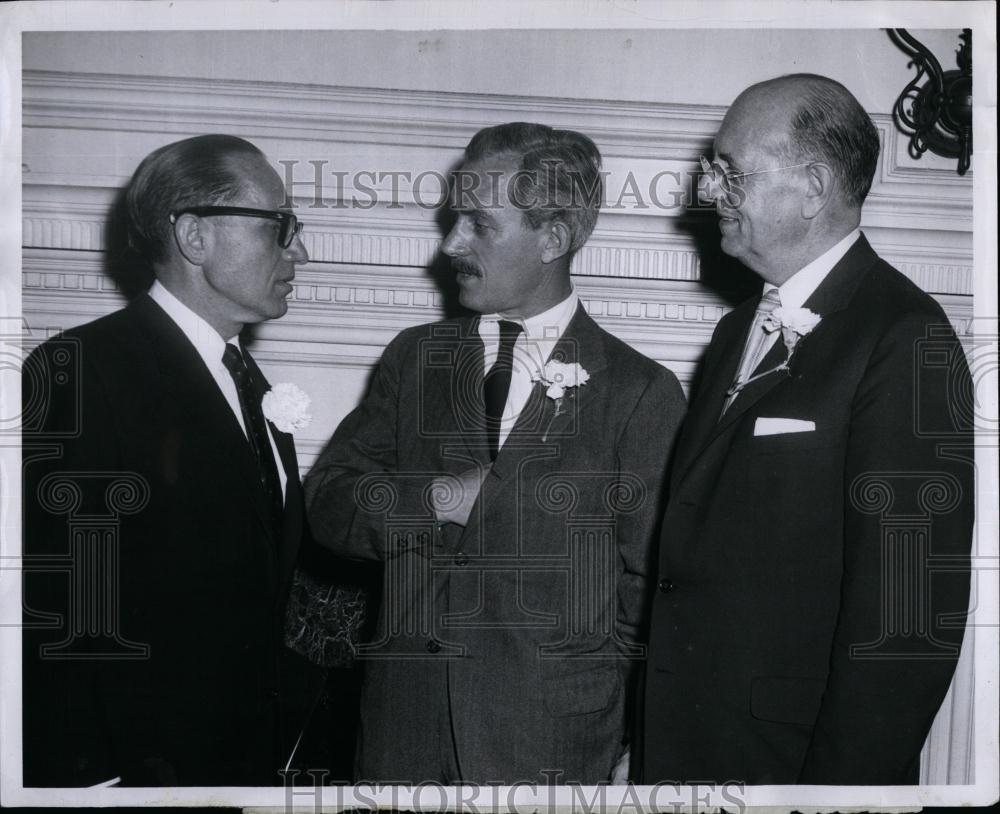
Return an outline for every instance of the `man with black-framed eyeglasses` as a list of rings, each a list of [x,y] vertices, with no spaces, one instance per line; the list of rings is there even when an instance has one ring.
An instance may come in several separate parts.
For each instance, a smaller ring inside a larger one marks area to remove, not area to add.
[[[24,400],[37,408],[24,428],[25,446],[54,444],[55,456],[24,456],[25,552],[30,558],[66,555],[81,513],[115,530],[81,543],[79,568],[95,568],[96,578],[78,581],[73,594],[65,573],[26,573],[24,604],[33,613],[58,613],[58,626],[27,628],[24,638],[24,786],[282,786],[282,774],[323,680],[320,671],[284,646],[284,610],[294,567],[308,537],[291,428],[263,399],[270,385],[240,339],[246,327],[285,315],[297,266],[309,261],[298,221],[286,202],[284,185],[261,151],[245,140],[227,135],[206,135],[167,144],[141,161],[126,194],[130,245],[152,268],[156,281],[124,309],[60,335],[38,347],[25,364]],[[77,509],[53,503],[51,489],[67,489],[80,496]],[[88,632],[90,606],[101,620],[100,637]]]
[[[716,134],[713,159],[701,158],[703,191],[716,206],[723,250],[763,278],[763,291],[722,318],[710,342],[674,456],[653,597],[645,681],[641,766],[643,782],[734,782],[750,784],[916,784],[921,748],[951,680],[962,641],[969,591],[969,559],[973,513],[971,382],[963,351],[940,304],[878,256],[860,230],[862,206],[872,184],[880,152],[879,134],[869,116],[847,89],[826,77],[800,73],[753,85],[734,101]]]
[[[289,249],[292,243],[301,232],[304,227],[291,212],[275,210],[265,210],[239,206],[228,206],[213,205],[209,206],[188,206],[170,214],[170,221],[173,225],[181,215],[189,214],[200,217],[216,216],[239,217],[248,217],[275,221],[278,225],[277,242],[282,249]]]

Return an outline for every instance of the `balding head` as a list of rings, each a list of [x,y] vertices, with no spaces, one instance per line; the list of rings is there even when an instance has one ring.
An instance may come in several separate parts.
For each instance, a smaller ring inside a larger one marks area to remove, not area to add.
[[[880,148],[878,131],[858,101],[843,85],[829,78],[811,74],[791,74],[751,86],[738,97],[731,109],[757,109],[759,121],[767,126],[762,136],[783,143],[789,162],[817,161],[827,164],[833,172],[843,201],[848,206],[860,208],[871,187]]]
[[[873,123],[850,93],[838,83],[820,76],[801,74],[782,77],[752,86],[740,95],[727,112],[715,140],[715,154],[721,175],[710,186],[720,218],[722,249],[777,286],[848,235],[860,222],[861,206],[871,184],[879,151],[879,138]]]

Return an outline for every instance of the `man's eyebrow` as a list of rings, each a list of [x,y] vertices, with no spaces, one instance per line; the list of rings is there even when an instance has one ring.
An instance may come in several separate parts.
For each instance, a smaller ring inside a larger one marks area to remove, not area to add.
[[[717,153],[717,158],[724,160],[727,164],[731,164],[736,163],[731,155],[727,153]]]
[[[482,217],[492,220],[493,216],[486,208],[471,206],[452,206],[452,210],[455,214]]]

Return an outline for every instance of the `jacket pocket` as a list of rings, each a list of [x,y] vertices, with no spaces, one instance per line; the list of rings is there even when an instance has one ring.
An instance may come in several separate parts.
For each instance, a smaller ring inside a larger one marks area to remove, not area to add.
[[[621,689],[619,671],[616,665],[608,665],[562,676],[553,676],[543,680],[543,699],[547,712],[554,717],[561,717],[586,714],[603,710],[609,706],[615,696]]]
[[[751,715],[756,719],[773,722],[813,726],[819,711],[826,680],[801,677],[759,676],[752,679],[750,706]]]

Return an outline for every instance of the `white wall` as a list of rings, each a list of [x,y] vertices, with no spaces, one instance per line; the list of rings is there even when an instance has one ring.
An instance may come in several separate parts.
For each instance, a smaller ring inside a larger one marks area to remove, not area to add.
[[[155,76],[294,82],[302,84],[643,102],[727,105],[748,84],[785,73],[804,71],[824,74],[847,84],[867,111],[888,113],[899,92],[914,74],[906,57],[880,28],[820,30],[756,29],[616,30],[367,31],[119,32],[50,32],[25,35],[23,68]],[[936,54],[945,70],[955,68],[954,53],[959,45],[957,28],[911,31]]]

